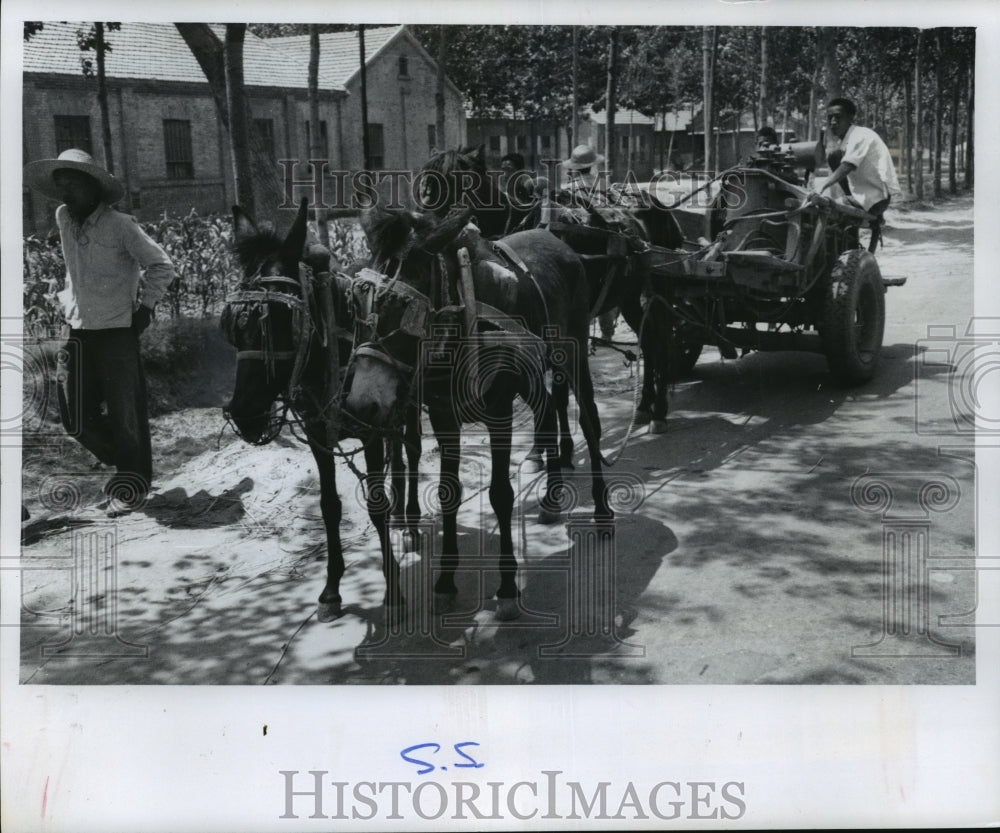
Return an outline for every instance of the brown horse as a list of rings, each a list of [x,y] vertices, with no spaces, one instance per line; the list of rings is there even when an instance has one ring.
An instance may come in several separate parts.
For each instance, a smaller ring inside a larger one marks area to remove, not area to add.
[[[345,569],[340,533],[342,506],[336,483],[335,451],[338,439],[361,436],[356,427],[341,417],[336,408],[342,376],[351,353],[353,323],[350,300],[351,277],[345,274],[330,275],[330,253],[316,244],[303,255],[307,229],[307,203],[304,199],[296,219],[285,238],[259,226],[237,206],[233,208],[236,251],[245,276],[237,292],[228,298],[221,321],[224,332],[238,351],[234,393],[223,414],[242,439],[257,446],[273,440],[288,421],[298,425],[313,455],[319,473],[321,509],[328,541],[327,578],[319,599],[319,620],[327,622],[343,614],[339,585]],[[391,501],[385,478],[386,445],[381,436],[364,438],[368,511],[379,536],[387,588],[385,601],[390,616],[397,617],[403,602],[398,579],[398,566],[390,550],[388,532],[389,518],[403,516],[403,447],[407,453],[409,495],[404,514],[409,522],[418,519],[417,476],[420,447],[416,408],[406,412],[404,443],[397,436],[388,447],[393,484]]]
[[[458,563],[456,518],[461,494],[459,475],[461,425],[472,422],[484,423],[489,433],[492,467],[489,496],[501,532],[497,618],[513,618],[520,612],[511,526],[514,496],[510,476],[513,401],[520,395],[535,411],[535,442],[546,454],[547,484],[541,504],[543,522],[556,519],[564,484],[560,475],[554,411],[544,378],[548,367],[566,379],[580,403],[580,423],[590,454],[595,518],[611,519],[600,453],[600,426],[588,363],[588,314],[582,261],[569,247],[547,232],[534,230],[505,237],[499,251],[467,225],[468,211],[442,220],[430,215],[377,207],[363,214],[362,220],[373,256],[368,286],[355,283],[359,330],[344,386],[343,410],[372,432],[397,433],[407,402],[422,402],[441,450],[442,562],[435,589],[439,604],[449,604],[457,592],[454,578]]]
[[[668,382],[681,374],[687,360],[674,345],[674,332],[677,325],[671,304],[651,286],[641,253],[651,245],[680,250],[685,239],[671,209],[646,192],[633,206],[619,200],[619,204],[597,203],[581,193],[568,198],[556,191],[529,201],[513,197],[511,186],[500,190],[498,178],[487,172],[482,147],[473,146],[437,153],[423,166],[418,201],[422,207],[442,216],[455,206],[468,206],[484,236],[492,237],[518,230],[544,227],[565,241],[584,260],[591,317],[617,308],[640,340],[644,364],[642,393],[635,420],[636,425],[650,424],[653,431],[665,430]],[[564,424],[565,391],[554,388],[562,431]],[[572,441],[562,442],[564,465],[572,448]]]

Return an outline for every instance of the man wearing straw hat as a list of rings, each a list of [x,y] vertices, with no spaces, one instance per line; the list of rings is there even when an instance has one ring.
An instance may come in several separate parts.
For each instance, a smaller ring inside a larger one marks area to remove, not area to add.
[[[599,168],[604,158],[588,145],[578,145],[572,152],[570,158],[560,163],[566,174],[568,182],[563,188],[560,198],[572,201],[578,195],[588,202],[594,197],[602,198],[606,183],[601,180]]]
[[[25,181],[35,190],[62,203],[55,211],[66,266],[65,289],[58,294],[70,332],[60,365],[58,394],[64,428],[103,463],[117,469],[105,487],[107,515],[115,518],[142,505],[152,484],[152,459],[144,375],[139,352],[139,336],[150,323],[154,308],[175,276],[173,266],[165,252],[140,228],[135,219],[111,208],[125,193],[120,182],[83,150],[69,149],[55,159],[37,160],[25,166]]]

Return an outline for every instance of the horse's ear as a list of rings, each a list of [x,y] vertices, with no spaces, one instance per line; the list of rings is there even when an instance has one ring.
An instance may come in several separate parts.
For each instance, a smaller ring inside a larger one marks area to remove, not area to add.
[[[360,223],[368,241],[369,247],[376,258],[383,259],[398,256],[406,246],[413,224],[410,214],[404,210],[392,210],[379,203],[370,208],[363,210],[360,215]]]
[[[442,251],[451,241],[455,239],[470,221],[473,212],[468,208],[463,208],[450,214],[442,220],[424,241],[423,248],[431,254],[436,254]]]
[[[254,222],[238,205],[234,205],[232,209],[233,213],[234,227],[234,235],[237,240],[258,234],[258,228]]]
[[[308,198],[304,197],[301,201],[298,213],[282,244],[282,257],[290,261],[294,258],[294,263],[300,261],[303,255],[307,233],[308,207]]]
[[[472,165],[480,167],[485,165],[485,144],[482,143],[477,146],[471,147],[467,149],[466,157]]]

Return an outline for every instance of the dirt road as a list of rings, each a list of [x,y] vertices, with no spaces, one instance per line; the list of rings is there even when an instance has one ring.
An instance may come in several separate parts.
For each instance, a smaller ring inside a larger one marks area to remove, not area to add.
[[[22,683],[272,684],[315,683],[750,683],[937,684],[975,681],[975,646],[969,611],[975,607],[973,454],[961,415],[970,409],[955,349],[973,314],[972,200],[969,196],[924,209],[894,209],[879,258],[884,276],[907,275],[906,287],[889,289],[883,365],[875,381],[851,392],[831,386],[823,357],[804,354],[755,354],[730,362],[707,348],[691,378],[673,388],[668,433],[628,435],[635,380],[617,353],[601,349],[594,359],[594,373],[617,507],[614,547],[597,547],[587,525],[537,525],[534,476],[521,466],[512,476],[518,493],[516,537],[525,612],[515,623],[496,624],[488,596],[494,590],[497,537],[485,493],[488,453],[481,431],[469,431],[464,466],[465,501],[460,517],[460,609],[444,619],[432,615],[424,595],[435,516],[436,447],[425,437],[422,494],[428,526],[422,553],[403,557],[410,602],[406,623],[388,635],[380,613],[383,584],[377,550],[350,471],[340,471],[348,570],[342,589],[346,614],[334,623],[319,623],[313,609],[323,581],[325,548],[313,462],[305,448],[286,435],[269,447],[251,448],[224,433],[218,407],[187,409],[154,421],[159,481],[145,510],[114,522],[88,507],[105,476],[68,442],[24,476],[24,500],[33,516],[23,530]],[[73,494],[52,495],[53,473],[74,484]],[[522,462],[528,445],[525,431],[514,461]]]

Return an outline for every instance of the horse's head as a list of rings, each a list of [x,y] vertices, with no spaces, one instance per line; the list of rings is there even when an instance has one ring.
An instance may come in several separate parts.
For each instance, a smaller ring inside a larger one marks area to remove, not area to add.
[[[444,217],[454,207],[474,205],[488,207],[493,186],[487,173],[483,145],[441,151],[433,155],[421,169],[415,196],[420,209]]]
[[[355,346],[348,366],[342,397],[342,406],[346,415],[370,430],[385,433],[398,431],[421,368],[424,345],[437,318],[435,306],[439,303],[441,274],[437,257],[459,244],[470,217],[468,209],[440,219],[430,215],[376,206],[363,213],[361,221],[372,253],[371,268],[360,272],[354,283]]]
[[[221,325],[229,341],[237,349],[237,368],[233,397],[223,413],[244,440],[256,444],[268,442],[276,436],[282,425],[282,414],[278,412],[278,400],[287,393],[297,359],[309,334],[304,332],[303,322],[309,314],[305,282],[309,280],[308,262],[302,266],[307,229],[307,201],[303,200],[295,221],[284,239],[269,228],[261,228],[237,206],[233,208],[235,248],[244,276],[238,290],[228,298],[222,314]],[[316,268],[329,268],[329,253],[324,267],[321,247],[311,247],[307,257]]]

